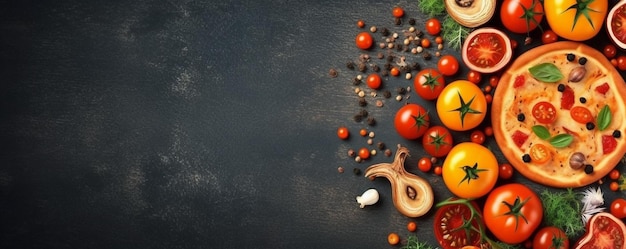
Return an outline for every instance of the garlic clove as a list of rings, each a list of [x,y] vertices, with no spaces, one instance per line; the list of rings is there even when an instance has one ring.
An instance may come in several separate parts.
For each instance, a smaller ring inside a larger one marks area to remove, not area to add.
[[[379,199],[379,194],[377,190],[375,189],[367,189],[361,196],[357,196],[356,198],[356,202],[360,204],[360,208],[364,208],[367,205],[372,205],[376,203]]]

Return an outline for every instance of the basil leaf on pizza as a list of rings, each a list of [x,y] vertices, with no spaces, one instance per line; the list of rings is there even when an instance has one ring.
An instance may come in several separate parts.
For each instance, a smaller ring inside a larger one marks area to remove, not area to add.
[[[564,77],[562,73],[560,71],[558,67],[551,63],[543,63],[536,65],[528,69],[532,76],[536,79],[545,82],[552,83],[556,82],[560,80]]]
[[[556,135],[549,140],[550,144],[556,148],[563,148],[569,146],[573,141],[573,136],[569,134],[560,134]]]
[[[612,115],[610,109],[608,105],[605,105],[601,110],[598,115],[597,120],[598,127],[600,131],[602,131],[606,129],[610,124],[612,117]]]
[[[543,140],[547,140],[550,139],[551,136],[548,129],[544,126],[540,125],[536,125],[532,127],[533,132],[540,138]]]

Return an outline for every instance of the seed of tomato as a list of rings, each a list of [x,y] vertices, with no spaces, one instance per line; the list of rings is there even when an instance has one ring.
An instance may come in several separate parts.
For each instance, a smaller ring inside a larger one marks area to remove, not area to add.
[[[603,50],[603,54],[607,57],[605,58],[611,59],[615,57],[617,52],[615,45],[608,43],[610,44],[605,45],[604,49]]]
[[[617,58],[617,65],[618,69],[622,71],[626,70],[626,55],[619,55]]]
[[[609,178],[613,180],[616,180],[620,178],[620,174],[619,170],[615,169],[613,169],[609,174]]]
[[[514,170],[512,166],[510,164],[506,163],[503,163],[499,165],[499,177],[504,180],[510,179],[513,175]]]
[[[395,17],[399,17],[397,18],[404,16],[404,11],[402,7],[397,6],[392,9],[392,15]]]
[[[438,71],[442,74],[446,76],[451,76],[457,73],[459,69],[459,63],[456,57],[452,55],[445,55],[440,57],[437,67],[438,67]]]
[[[368,159],[370,157],[370,153],[369,149],[365,148],[361,148],[360,150],[359,148],[358,154],[361,159]]]
[[[619,190],[619,183],[616,181],[612,181],[609,186],[609,188],[610,190],[615,192]]]
[[[373,89],[379,89],[382,83],[382,79],[380,75],[376,73],[372,73],[371,75],[370,73],[366,79],[366,80],[368,87],[372,88]]]
[[[418,169],[423,172],[425,172],[425,173],[430,171],[432,167],[432,161],[427,157],[422,157],[418,162]]]
[[[483,144],[485,141],[485,134],[480,130],[475,130],[471,132],[470,138],[472,142],[479,144]]]
[[[467,77],[468,81],[469,81],[475,84],[479,84],[480,83],[482,79],[482,75],[480,72],[472,70],[471,69],[468,73]]]
[[[390,245],[396,245],[400,242],[400,238],[398,234],[392,232],[391,234],[390,232],[387,238]]]
[[[340,139],[344,140],[348,138],[349,136],[349,131],[347,127],[342,126],[340,127],[339,127],[337,131],[337,135]]]
[[[410,232],[415,232],[417,230],[417,226],[416,222],[412,221],[411,221],[407,223],[407,230]]]
[[[439,20],[435,18],[430,18],[432,19],[428,19],[425,24],[426,26],[426,30],[429,34],[434,36],[438,35],[441,31],[441,24]]]
[[[442,173],[442,167],[440,166],[435,166],[434,169],[434,174],[437,175],[441,175]]]
[[[356,37],[355,42],[357,47],[361,49],[366,50],[370,48],[373,44],[373,39],[371,35],[367,32],[360,32]]]
[[[554,31],[550,30],[546,30],[542,35],[542,42],[545,44],[553,43],[557,41],[558,40],[558,36],[557,35]]]

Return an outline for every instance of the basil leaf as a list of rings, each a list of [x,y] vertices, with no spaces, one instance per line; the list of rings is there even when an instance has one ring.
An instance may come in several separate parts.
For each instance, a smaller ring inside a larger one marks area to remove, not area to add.
[[[549,130],[545,127],[541,125],[536,125],[532,127],[532,131],[540,138],[544,140],[546,140],[550,139],[550,135]]]
[[[549,141],[552,146],[557,148],[561,148],[569,146],[573,141],[573,136],[569,134],[558,134],[551,138]]]
[[[558,68],[554,64],[550,63],[543,63],[536,65],[528,69],[532,76],[536,79],[545,82],[553,83],[558,81],[562,79],[564,77],[563,75]]]
[[[597,124],[600,131],[606,130],[605,129],[609,126],[611,122],[612,116],[610,109],[608,105],[605,105],[601,110],[598,115],[597,118]]]

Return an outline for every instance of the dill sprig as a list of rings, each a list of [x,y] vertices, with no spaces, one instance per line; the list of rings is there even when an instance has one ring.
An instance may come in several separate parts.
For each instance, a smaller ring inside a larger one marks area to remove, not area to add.
[[[407,237],[407,244],[400,248],[403,249],[435,249],[435,248],[424,242],[420,242],[416,236],[412,235],[411,235]]]
[[[446,13],[445,4],[443,0],[420,0],[422,1],[418,1],[418,6],[421,12],[429,16],[430,17],[434,17],[442,15]]]
[[[544,208],[544,216],[543,221],[545,226],[554,226],[563,229],[567,236],[571,238],[576,237],[586,230],[580,218],[582,214],[581,212],[580,195],[575,192],[570,187],[565,191],[552,192],[545,189],[541,194],[541,197]]]
[[[447,14],[444,18],[442,25],[442,36],[444,40],[448,42],[448,45],[452,48],[457,50],[461,48],[464,41],[471,31],[471,29],[463,26],[457,22],[451,17]]]

